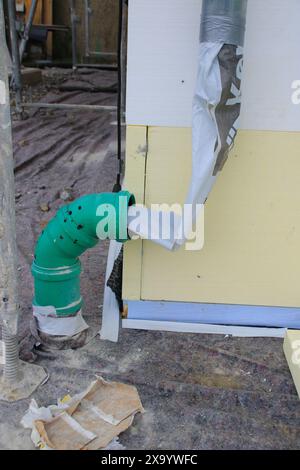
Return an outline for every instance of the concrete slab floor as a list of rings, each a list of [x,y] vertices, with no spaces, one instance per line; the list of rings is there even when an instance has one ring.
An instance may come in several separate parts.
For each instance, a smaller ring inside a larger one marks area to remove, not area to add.
[[[32,394],[40,405],[49,405],[66,394],[80,392],[98,373],[107,379],[120,381],[136,385],[147,413],[136,417],[132,426],[120,436],[120,442],[128,449],[300,449],[300,404],[282,350],[282,340],[272,339],[233,338],[221,336],[123,330],[118,344],[100,341],[96,336],[80,350],[66,350],[40,354],[35,362],[46,368],[50,375],[49,381]],[[14,140],[16,175],[17,229],[19,256],[20,292],[22,307],[19,330],[24,352],[30,356],[29,325],[31,313],[32,281],[30,271],[34,244],[39,232],[63,202],[60,198],[61,189],[70,187],[75,197],[92,191],[111,191],[116,173],[116,162],[114,147],[116,127],[110,125],[115,119],[111,113],[51,111],[34,112],[27,120],[14,123]],[[84,315],[91,328],[91,336],[95,335],[100,327],[107,249],[107,243],[103,243],[83,256],[82,292],[85,299]],[[29,398],[12,404],[0,402],[0,449],[31,449],[30,432],[20,427],[20,421],[28,406]],[[110,72],[82,72],[75,78],[71,72],[52,71],[43,73],[45,81],[55,85],[55,81],[112,84],[116,77]],[[116,96],[111,94],[80,92],[63,93],[53,90],[43,99],[67,102],[103,103],[110,104],[115,102]],[[39,86],[38,98],[47,92]],[[48,204],[50,210],[42,211],[43,203]]]

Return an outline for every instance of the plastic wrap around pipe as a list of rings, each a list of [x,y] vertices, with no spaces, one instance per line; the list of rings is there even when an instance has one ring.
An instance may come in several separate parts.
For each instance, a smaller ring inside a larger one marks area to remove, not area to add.
[[[203,0],[201,17],[200,42],[222,43],[231,44],[238,46],[243,46],[244,42],[247,7],[247,0]]]

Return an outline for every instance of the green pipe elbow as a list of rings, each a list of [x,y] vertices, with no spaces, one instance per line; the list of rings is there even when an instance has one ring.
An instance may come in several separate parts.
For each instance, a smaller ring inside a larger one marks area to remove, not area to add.
[[[32,272],[34,279],[34,288],[35,292],[33,305],[43,307],[50,306],[55,308],[57,316],[73,316],[79,311],[82,305],[82,299],[80,293],[80,282],[81,264],[79,258],[82,253],[96,245],[100,239],[108,239],[124,242],[128,239],[127,224],[127,214],[129,206],[135,204],[135,197],[125,190],[118,193],[106,193],[86,195],[59,209],[55,216],[48,224],[39,237],[36,245],[32,267]]]

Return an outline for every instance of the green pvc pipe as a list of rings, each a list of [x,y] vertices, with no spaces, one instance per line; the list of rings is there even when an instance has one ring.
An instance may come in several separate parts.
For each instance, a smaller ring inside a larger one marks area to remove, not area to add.
[[[80,293],[80,282],[81,264],[79,258],[82,253],[96,245],[100,239],[113,239],[123,243],[128,239],[127,224],[127,212],[129,206],[135,204],[135,197],[125,190],[118,193],[91,194],[82,197],[67,205],[60,208],[54,217],[40,235],[36,245],[32,272],[34,279],[34,287],[35,293],[33,305],[42,307],[49,306],[55,307],[57,316],[63,317],[76,315],[82,305],[82,299]]]

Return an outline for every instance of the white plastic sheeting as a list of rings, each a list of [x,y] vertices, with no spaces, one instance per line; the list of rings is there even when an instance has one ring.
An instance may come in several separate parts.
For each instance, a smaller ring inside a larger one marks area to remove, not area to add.
[[[185,204],[190,204],[194,207],[204,204],[215,182],[218,172],[221,171],[234,142],[238,126],[241,102],[241,84],[243,57],[243,49],[239,46],[215,43],[200,43],[198,62],[198,71],[193,106],[192,145],[192,175]],[[198,213],[194,209],[191,219],[187,224],[191,231]],[[182,244],[182,240],[178,239],[176,246]]]
[[[163,217],[162,213],[155,212],[149,208],[141,210],[141,215],[138,219],[134,219],[135,207],[129,208],[129,232],[159,244],[169,250],[174,250],[185,243],[187,234],[192,233],[196,219],[214,184],[218,173],[222,169],[235,138],[238,126],[241,102],[241,83],[243,56],[243,47],[228,44],[214,43],[201,43],[198,58],[198,71],[193,106],[192,145],[192,174],[185,205],[193,210],[184,210],[184,217],[179,218],[173,211],[169,221],[170,225],[169,230],[171,236],[169,240],[159,235],[168,231],[162,225],[168,219]]]
[[[109,278],[113,270],[114,264],[118,257],[120,253],[122,248],[122,244],[116,241],[111,241],[110,243],[107,262],[105,282],[105,286],[103,308],[102,324],[100,332],[100,336],[102,340],[109,340],[114,342],[118,342],[119,328],[121,319],[120,318],[120,311],[118,302],[115,294],[112,290],[107,284]]]

